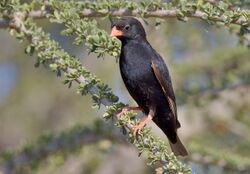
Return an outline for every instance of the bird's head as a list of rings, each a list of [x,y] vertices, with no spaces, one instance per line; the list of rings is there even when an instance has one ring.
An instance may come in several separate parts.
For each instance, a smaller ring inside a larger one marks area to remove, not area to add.
[[[121,40],[128,39],[128,40],[140,38],[146,39],[146,34],[144,29],[141,23],[136,19],[132,17],[123,17],[119,19],[118,19],[112,23],[112,27],[111,36],[116,37]]]

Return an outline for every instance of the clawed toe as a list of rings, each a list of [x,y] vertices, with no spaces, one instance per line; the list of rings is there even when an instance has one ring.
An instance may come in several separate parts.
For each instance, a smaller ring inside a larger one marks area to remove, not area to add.
[[[139,111],[137,110],[141,111],[144,110],[140,107],[127,107],[129,106],[122,108],[122,111],[116,115],[119,117],[124,115],[128,113],[127,112],[132,110]]]
[[[129,111],[127,107],[124,107],[121,112],[116,115],[119,117],[120,117],[124,115]]]
[[[132,127],[133,131],[133,134],[135,137],[139,134],[141,134],[141,131],[145,125],[142,125],[140,124]]]

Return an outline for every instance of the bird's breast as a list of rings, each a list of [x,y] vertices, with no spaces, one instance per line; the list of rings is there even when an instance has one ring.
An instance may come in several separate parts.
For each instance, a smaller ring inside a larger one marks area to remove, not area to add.
[[[141,83],[144,83],[150,79],[152,75],[151,62],[150,60],[144,59],[144,56],[137,53],[134,54],[130,52],[130,53],[122,54],[120,58],[120,69],[122,77],[125,83],[130,83],[136,85],[141,85]]]
[[[146,108],[148,109],[149,105],[151,105],[157,98],[161,98],[164,97],[160,87],[159,86],[152,70],[151,63],[151,59],[147,53],[143,52],[142,52],[140,47],[132,46],[134,47],[128,47],[131,49],[125,48],[123,48],[121,53],[120,60],[120,67],[121,75],[126,87],[131,95],[139,105],[145,109]]]

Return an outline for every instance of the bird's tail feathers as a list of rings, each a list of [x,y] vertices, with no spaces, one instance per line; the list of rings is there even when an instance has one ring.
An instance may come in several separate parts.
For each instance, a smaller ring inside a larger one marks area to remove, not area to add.
[[[173,143],[169,141],[171,149],[176,156],[187,156],[188,154],[187,150],[186,149],[180,140],[178,136],[177,137],[177,142],[175,143]]]

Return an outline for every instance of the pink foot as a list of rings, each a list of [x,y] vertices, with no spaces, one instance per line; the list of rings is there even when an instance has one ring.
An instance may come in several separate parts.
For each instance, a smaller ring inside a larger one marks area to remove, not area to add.
[[[128,111],[135,110],[142,110],[140,111],[144,110],[140,107],[124,107],[120,113],[118,113],[118,117],[119,117],[126,114]]]
[[[133,135],[136,136],[138,134],[140,134],[142,128],[143,130],[144,126],[146,126],[147,123],[152,120],[153,117],[151,113],[149,113],[149,114],[145,120],[143,121],[138,125],[132,127],[133,131]]]
[[[132,127],[133,131],[133,135],[136,136],[136,135],[141,133],[141,129],[143,129],[146,124],[143,122],[140,123],[140,124]]]

